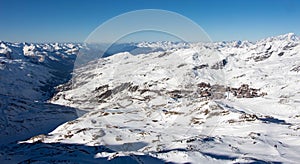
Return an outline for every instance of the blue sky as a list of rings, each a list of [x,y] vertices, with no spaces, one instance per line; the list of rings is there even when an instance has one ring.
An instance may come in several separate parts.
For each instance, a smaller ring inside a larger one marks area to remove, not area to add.
[[[300,1],[296,0],[210,0],[203,1],[199,0],[138,0],[0,0],[0,40],[8,41],[27,42],[82,42],[96,28],[104,22],[120,14],[134,10],[145,9],[161,9],[176,12],[191,19],[202,27],[214,41],[233,40],[249,40],[254,41],[266,37],[292,32],[300,36]]]

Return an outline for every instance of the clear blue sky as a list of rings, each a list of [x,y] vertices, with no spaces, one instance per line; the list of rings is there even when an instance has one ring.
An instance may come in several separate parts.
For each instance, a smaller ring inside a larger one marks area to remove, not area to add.
[[[266,37],[292,32],[300,35],[300,0],[205,0],[132,0],[0,0],[0,40],[8,41],[29,42],[52,42],[56,41],[61,42],[79,42],[84,41],[89,34],[91,32],[103,22],[118,15],[129,11],[141,9],[161,9],[176,12],[191,19],[201,26],[211,37],[213,41],[232,40],[250,40],[254,41]]]

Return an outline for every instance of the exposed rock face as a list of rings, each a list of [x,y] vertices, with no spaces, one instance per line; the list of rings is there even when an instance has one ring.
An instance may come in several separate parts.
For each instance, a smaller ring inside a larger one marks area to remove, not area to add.
[[[221,60],[223,61],[218,62],[210,67],[212,68],[210,69],[216,69],[216,70],[220,69],[224,69],[222,68],[227,64],[227,60],[225,59]]]
[[[284,54],[284,52],[280,52],[279,54],[278,52],[278,56],[283,56]]]
[[[299,72],[300,70],[300,64],[299,66],[295,66],[295,67],[290,70],[292,71]]]
[[[267,59],[271,56],[273,52],[267,52],[263,55],[256,56],[253,58],[255,62],[257,62],[262,61]]]
[[[206,68],[210,65],[207,64],[202,64],[198,66],[196,66],[192,69],[194,70]]]

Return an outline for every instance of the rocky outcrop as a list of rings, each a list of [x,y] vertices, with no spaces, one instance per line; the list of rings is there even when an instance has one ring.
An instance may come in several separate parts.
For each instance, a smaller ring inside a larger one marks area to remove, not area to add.
[[[262,61],[267,59],[272,55],[273,51],[269,52],[267,52],[263,55],[256,56],[252,59],[256,62]]]
[[[221,60],[222,61],[215,63],[217,64],[212,65],[211,68],[212,69],[218,70],[219,69],[223,69],[224,66],[228,63],[226,59],[225,59]]]
[[[300,64],[299,66],[295,66],[295,67],[290,70],[292,71],[299,72],[300,70]]]

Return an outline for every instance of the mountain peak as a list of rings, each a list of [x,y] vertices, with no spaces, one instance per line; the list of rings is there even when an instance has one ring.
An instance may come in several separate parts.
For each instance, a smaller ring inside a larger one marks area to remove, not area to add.
[[[280,41],[295,42],[296,42],[300,41],[299,37],[294,33],[287,33],[285,34],[284,34],[276,36],[269,37],[258,41],[259,42],[267,42]]]
[[[277,37],[281,40],[295,41],[299,41],[299,40],[298,36],[294,33],[288,33],[286,34],[280,35]]]

